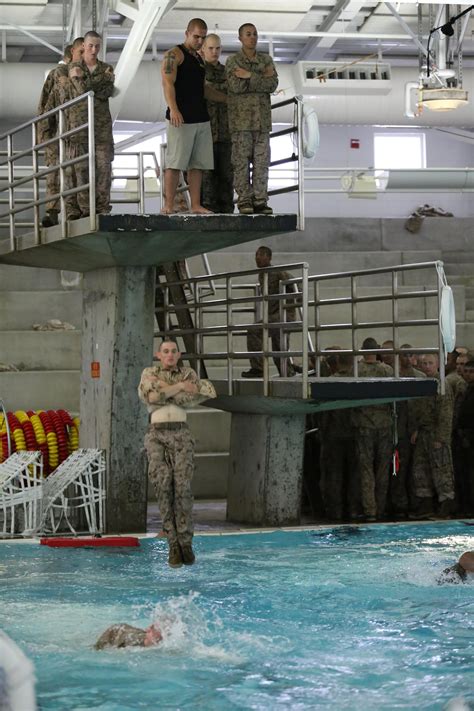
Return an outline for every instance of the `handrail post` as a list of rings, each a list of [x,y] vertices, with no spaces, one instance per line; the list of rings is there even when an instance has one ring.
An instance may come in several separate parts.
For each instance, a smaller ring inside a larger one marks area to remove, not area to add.
[[[288,350],[286,338],[286,332],[281,325],[278,327],[279,333],[279,338],[280,352]],[[288,371],[288,358],[284,358],[282,354],[279,358],[279,363],[280,365],[279,372],[282,377],[287,377]],[[279,312],[278,317],[280,324],[286,321],[286,311],[284,302],[280,299],[278,302],[278,306]],[[278,293],[282,294],[282,282],[279,280]],[[286,293],[286,287],[284,289]]]
[[[10,243],[11,251],[15,251],[16,247],[15,238],[15,216],[13,212],[14,208],[14,189],[13,185],[14,179],[14,167],[13,163],[14,159],[13,150],[13,135],[9,134],[7,137],[8,167],[9,193],[9,208],[10,212],[9,216],[10,230]]]
[[[165,170],[165,160],[167,143],[160,143],[160,157],[159,170],[160,192],[160,211],[163,209],[164,205],[165,191],[164,193]]]
[[[233,306],[231,302],[232,300],[232,277],[226,277],[226,295],[227,305],[226,309],[227,319],[227,367],[228,389],[228,395],[233,395],[233,354],[234,350],[233,341]]]
[[[307,263],[302,268],[302,334],[302,398],[307,399],[309,394],[308,391],[308,326],[309,321],[308,292],[308,280],[309,268]]]
[[[320,284],[319,280],[315,279],[314,284],[314,319],[315,341],[315,373],[317,378],[321,378],[321,359],[320,352],[321,348],[320,337],[320,307],[318,303],[320,298]]]
[[[394,351],[398,351],[400,347],[399,340],[399,335],[398,322],[399,318],[398,297],[398,274],[396,271],[392,271],[392,338]],[[400,378],[400,356],[398,352],[394,352],[394,375],[396,378]]]
[[[264,395],[268,397],[269,391],[269,364],[268,360],[269,340],[268,318],[269,314],[268,291],[268,272],[264,270],[263,277],[262,312],[262,354],[263,376]]]
[[[201,369],[202,361],[201,357],[203,352],[202,342],[203,338],[201,331],[203,324],[203,316],[202,309],[198,307],[200,300],[200,284],[195,281],[193,290],[194,300],[194,320],[198,328],[198,332],[193,339],[195,351],[197,356],[196,361],[196,368],[198,377],[201,378]]]
[[[297,134],[298,156],[298,206],[297,229],[301,231],[304,230],[305,224],[304,197],[304,165],[303,142],[303,102],[301,96],[296,96],[296,102]]]
[[[352,275],[351,278],[351,335],[352,343],[353,359],[353,363],[354,377],[358,377],[358,364],[357,357],[354,352],[357,350],[356,343],[357,315],[357,305],[356,301],[357,295],[357,289],[356,276]]]
[[[64,163],[65,159],[65,140],[63,137],[65,126],[65,120],[64,109],[60,107],[58,112],[59,120],[59,148],[58,152],[59,170],[60,201],[61,221],[61,235],[62,239],[65,239],[67,235],[66,210],[66,200],[64,193],[66,186]]]
[[[33,179],[33,199],[35,203],[33,211],[34,215],[34,241],[35,245],[40,245],[39,213],[39,205],[37,204],[39,199],[39,187],[37,175],[38,171],[38,153],[36,147],[36,124],[32,122],[32,153]]]
[[[143,158],[144,154],[140,151],[137,156],[138,162],[139,188],[139,213],[143,215],[145,212],[145,186],[144,169]]]
[[[92,92],[88,94],[87,101],[88,125],[89,180],[89,202],[90,228],[92,231],[96,229],[96,181],[95,158],[95,135],[94,112],[94,96]]]
[[[440,392],[443,396],[446,392],[445,375],[445,359],[444,342],[441,327],[441,307],[443,283],[439,267],[443,268],[443,262],[439,260],[437,271],[438,297],[438,348],[439,350],[438,355],[439,365],[440,387]]]

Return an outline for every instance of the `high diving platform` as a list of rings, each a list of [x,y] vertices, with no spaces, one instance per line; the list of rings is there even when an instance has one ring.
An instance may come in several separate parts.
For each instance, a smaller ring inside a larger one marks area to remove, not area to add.
[[[61,224],[54,227],[40,229],[39,238],[34,232],[22,234],[15,238],[15,250],[11,249],[10,241],[0,241],[0,262],[24,266],[51,268],[83,272],[113,267],[156,266],[164,263],[175,262],[197,255],[256,240],[264,240],[275,235],[293,232],[297,229],[297,216],[292,214],[258,215],[229,215],[219,214],[201,215],[179,213],[171,215],[152,214],[148,215],[120,214],[100,215],[67,222],[64,230]]]

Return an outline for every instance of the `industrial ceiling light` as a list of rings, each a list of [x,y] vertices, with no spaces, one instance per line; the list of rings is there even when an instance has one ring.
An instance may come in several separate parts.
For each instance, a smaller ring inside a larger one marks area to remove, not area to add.
[[[422,93],[421,104],[426,108],[433,111],[448,111],[463,107],[469,103],[468,92],[462,89],[453,88],[433,89],[427,89],[423,88]]]

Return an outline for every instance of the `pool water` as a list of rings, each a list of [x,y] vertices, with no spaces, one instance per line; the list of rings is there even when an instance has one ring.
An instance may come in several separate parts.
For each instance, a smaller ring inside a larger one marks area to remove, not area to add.
[[[474,584],[437,585],[437,575],[465,550],[474,549],[474,528],[459,521],[424,525],[387,525],[329,528],[306,531],[195,537],[196,566],[174,570],[167,567],[166,541],[148,538],[136,549],[52,549],[36,544],[0,544],[0,625],[36,663],[38,700],[42,710],[213,709],[286,709],[442,709],[453,696],[474,702]],[[104,629],[118,621],[146,627],[154,619],[160,620],[165,641],[156,648],[96,651],[91,647]]]

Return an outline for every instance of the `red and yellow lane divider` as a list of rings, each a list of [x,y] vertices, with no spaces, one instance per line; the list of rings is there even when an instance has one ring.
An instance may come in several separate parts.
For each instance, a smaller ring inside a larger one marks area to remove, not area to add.
[[[8,447],[7,420],[9,424],[11,453],[19,451],[41,450],[43,458],[45,476],[50,473],[75,450],[79,448],[79,417],[73,417],[65,409],[44,411],[20,410],[13,412],[6,412],[7,422],[4,415],[0,413],[0,463],[8,457]]]

